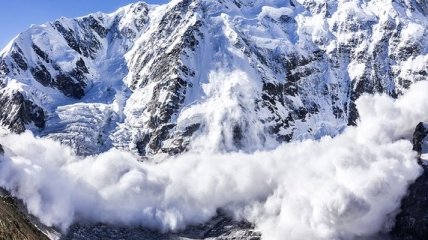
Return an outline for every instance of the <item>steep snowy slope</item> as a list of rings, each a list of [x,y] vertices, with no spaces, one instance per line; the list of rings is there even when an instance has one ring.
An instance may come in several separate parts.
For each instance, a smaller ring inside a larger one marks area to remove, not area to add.
[[[143,3],[137,3],[125,7],[112,14],[106,14],[98,13],[76,19],[69,19],[63,18],[56,21],[39,26],[34,26],[17,36],[2,52],[2,82],[1,99],[5,103],[2,107],[2,123],[15,132],[22,132],[26,127],[43,135],[47,135],[73,145],[82,153],[90,153],[100,151],[100,134],[106,126],[108,118],[119,118],[115,111],[119,105],[123,105],[120,95],[126,93],[126,86],[121,82],[127,71],[124,55],[139,33],[147,25],[149,6]]]
[[[18,36],[0,53],[1,104],[0,123],[17,133],[29,128],[39,135],[57,139],[72,146],[81,154],[95,154],[113,147],[134,151],[145,157],[160,153],[175,154],[183,151],[193,144],[192,148],[208,148],[212,151],[252,150],[275,147],[279,142],[338,134],[347,124],[355,124],[358,118],[354,102],[362,93],[384,92],[392,96],[400,95],[414,82],[426,79],[428,72],[428,31],[428,2],[421,0],[325,1],[309,0],[175,0],[164,6],[150,6],[144,3],[136,3],[109,14],[98,13],[75,19],[64,18],[39,26],[33,26]],[[211,146],[199,145],[209,140]]]

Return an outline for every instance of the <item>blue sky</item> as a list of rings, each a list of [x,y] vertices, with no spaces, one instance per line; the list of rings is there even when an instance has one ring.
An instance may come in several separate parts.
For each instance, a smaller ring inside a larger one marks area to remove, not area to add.
[[[56,19],[63,16],[68,17],[74,17],[86,15],[86,14],[99,11],[104,12],[111,12],[120,7],[136,1],[138,0],[1,0],[0,15],[0,50],[15,36],[26,29],[32,24],[39,24]],[[149,3],[156,4],[169,2],[169,0],[144,0]]]

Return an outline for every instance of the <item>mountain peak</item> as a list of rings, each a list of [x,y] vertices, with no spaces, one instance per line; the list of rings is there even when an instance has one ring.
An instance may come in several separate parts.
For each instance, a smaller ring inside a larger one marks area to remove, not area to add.
[[[424,78],[426,66],[416,62],[416,56],[424,62],[426,50],[420,43],[426,40],[426,23],[421,2],[401,3],[387,9],[387,17],[378,9],[382,1],[372,1],[366,4],[346,1],[332,2],[298,0],[174,0],[162,6],[149,5],[143,2],[133,3],[109,14],[98,13],[74,19],[63,18],[40,26],[34,26],[17,37],[1,54],[0,71],[5,96],[8,88],[21,91],[26,99],[44,110],[47,123],[41,134],[79,145],[72,131],[79,121],[68,121],[64,113],[72,113],[77,103],[81,112],[92,112],[103,106],[97,118],[102,122],[108,118],[107,123],[94,126],[78,113],[86,128],[103,132],[98,140],[93,135],[80,150],[85,153],[96,153],[114,147],[129,149],[143,155],[182,152],[190,145],[192,138],[203,135],[208,122],[204,104],[212,104],[207,100],[227,98],[219,93],[231,93],[236,104],[229,107],[238,115],[226,126],[218,123],[222,131],[234,134],[217,136],[217,147],[227,151],[241,149],[250,151],[293,139],[318,138],[324,135],[336,135],[345,125],[355,123],[357,117],[354,101],[364,92],[382,92],[395,96],[404,92],[411,83]],[[410,19],[402,8],[409,8],[417,18]],[[216,82],[220,76],[231,83],[224,86]],[[231,76],[249,81],[244,87]],[[256,122],[259,128],[248,128]],[[224,72],[229,72],[229,77],[224,77]],[[219,111],[218,116],[226,114]]]
[[[210,182],[217,182],[219,174],[226,174],[232,181],[220,181],[220,185],[227,189],[230,183],[238,183],[243,179],[259,179],[258,169],[267,172],[255,193],[252,182],[246,181],[244,188],[252,192],[252,199],[245,194],[226,194],[233,197],[208,208],[204,206],[213,190],[201,185],[206,194],[202,200],[190,194],[175,201],[160,202],[159,208],[152,208],[157,199],[147,202],[147,208],[142,208],[139,201],[126,215],[130,221],[143,210],[150,220],[155,215],[162,227],[175,230],[191,217],[180,211],[174,216],[178,206],[188,210],[189,199],[197,199],[205,220],[238,195],[258,203],[260,199],[283,200],[289,189],[274,188],[294,174],[289,170],[302,169],[309,165],[313,167],[311,172],[302,171],[298,177],[308,177],[314,180],[305,196],[307,212],[316,214],[302,220],[299,212],[295,213],[300,229],[293,226],[278,227],[280,240],[284,231],[297,233],[296,239],[307,239],[300,230],[309,231],[312,238],[320,236],[329,239],[370,234],[381,229],[381,219],[368,228],[367,215],[384,219],[393,209],[384,210],[384,206],[397,205],[398,196],[388,198],[391,204],[385,204],[377,198],[379,186],[392,183],[382,176],[366,189],[369,201],[356,195],[361,189],[358,184],[343,187],[339,170],[348,173],[351,165],[356,165],[355,175],[378,169],[367,162],[381,157],[382,169],[405,187],[410,180],[397,178],[397,169],[389,166],[416,165],[408,145],[394,141],[401,138],[405,130],[389,131],[403,125],[391,120],[391,115],[401,114],[403,118],[418,101],[406,96],[403,101],[393,101],[411,90],[418,96],[425,96],[421,90],[410,86],[428,77],[428,23],[423,0],[396,1],[248,0],[174,0],[167,4],[156,6],[140,2],[126,6],[110,14],[96,13],[78,18],[64,18],[28,29],[13,40],[0,56],[0,125],[16,133],[31,130],[37,139],[27,132],[31,153],[15,142],[18,136],[13,135],[8,142],[28,157],[29,161],[6,161],[25,177],[33,177],[25,170],[35,168],[34,176],[46,170],[49,177],[41,177],[43,185],[46,179],[63,179],[73,194],[81,180],[93,179],[93,172],[89,171],[80,179],[63,172],[68,162],[57,164],[61,171],[53,171],[50,155],[35,156],[40,165],[31,160],[34,156],[33,148],[45,149],[46,142],[51,145],[53,139],[69,146],[79,155],[101,155],[83,160],[73,155],[73,160],[97,167],[106,161],[115,166],[106,168],[105,179],[119,185],[124,197],[135,196],[137,200],[149,197],[145,189],[170,197],[169,189],[191,189],[192,181],[176,188],[168,183],[187,179],[186,172],[195,173],[193,180],[208,173]],[[48,191],[22,188],[31,192],[30,198],[42,205],[42,215],[49,209],[55,214],[44,219],[49,224],[61,224],[68,227],[73,217],[91,213],[78,201],[76,214],[70,217],[68,212],[58,219],[56,205],[38,199],[51,199]],[[322,191],[312,194],[321,181],[333,181],[331,191],[344,190],[327,201],[315,208],[310,200],[326,194]],[[146,165],[130,160],[133,152],[142,161],[161,161],[188,151],[191,158],[171,161],[173,165]],[[169,178],[161,171],[152,172],[158,166],[170,166],[186,173]],[[123,209],[112,208],[108,202],[95,212],[113,211],[113,216],[123,216]],[[300,192],[302,184],[291,177],[290,186]],[[362,138],[355,128],[344,131],[349,125],[362,124]],[[106,193],[88,182],[84,190]],[[337,209],[337,196],[346,198],[344,208]],[[237,166],[255,174],[234,174]],[[355,218],[357,224],[333,225]],[[183,161],[196,163],[185,169],[180,167]],[[375,120],[382,122],[374,132],[371,123]],[[337,142],[344,148],[336,159]],[[216,154],[206,165],[196,164]],[[319,169],[323,162],[330,163],[324,172]],[[318,154],[326,145],[328,150],[320,158]],[[117,148],[127,153],[116,158]],[[285,201],[286,209],[299,209]],[[272,173],[278,173],[276,183],[271,181]],[[358,98],[375,93],[385,94],[380,96]],[[105,200],[102,196],[91,202],[95,204]],[[275,216],[268,222],[284,222]],[[353,225],[363,226],[357,231],[349,228]],[[382,141],[380,154],[375,144]],[[64,146],[55,145],[53,154]],[[409,122],[421,116],[416,112]],[[402,167],[416,174],[417,169]],[[125,186],[130,178],[132,190]],[[306,151],[312,149],[309,162]],[[246,169],[248,161],[256,164]],[[355,191],[348,192],[348,187],[356,187]],[[356,105],[365,108],[358,113]],[[233,161],[241,155],[244,161]],[[272,171],[264,166],[276,166]],[[325,136],[341,135],[336,139]],[[20,177],[13,171],[11,177]],[[299,142],[288,145],[283,142]],[[391,191],[380,191],[388,195]],[[165,206],[172,206],[163,212]]]

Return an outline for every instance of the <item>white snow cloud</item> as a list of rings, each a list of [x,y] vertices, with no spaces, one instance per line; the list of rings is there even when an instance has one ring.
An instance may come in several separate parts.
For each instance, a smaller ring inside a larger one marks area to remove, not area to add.
[[[112,223],[138,224],[163,230],[178,230],[189,224],[204,222],[214,216],[219,208],[227,209],[237,217],[245,218],[255,223],[265,239],[315,239],[351,238],[355,236],[367,236],[382,230],[385,224],[398,208],[408,186],[420,173],[411,144],[408,140],[418,122],[428,120],[428,81],[415,84],[405,95],[396,100],[382,95],[362,96],[357,103],[361,118],[357,127],[349,127],[340,135],[334,138],[325,137],[317,141],[309,140],[281,145],[273,150],[250,153],[205,153],[199,149],[156,164],[138,162],[136,156],[114,149],[101,155],[83,158],[74,155],[72,150],[51,140],[38,138],[27,132],[21,135],[11,135],[0,137],[0,142],[5,148],[6,152],[0,163],[0,184],[25,202],[30,212],[40,218],[44,224],[59,226],[65,230],[73,221],[82,219]]]

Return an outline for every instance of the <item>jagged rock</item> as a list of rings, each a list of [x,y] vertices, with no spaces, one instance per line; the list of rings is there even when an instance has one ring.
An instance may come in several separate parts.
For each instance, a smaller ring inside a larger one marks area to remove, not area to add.
[[[395,224],[391,232],[392,239],[397,240],[421,240],[425,239],[428,233],[428,211],[427,207],[428,201],[426,197],[426,193],[428,192],[428,168],[426,165],[422,165],[423,170],[423,174],[411,185],[406,196],[401,202],[401,212],[397,215]]]
[[[160,12],[158,7],[140,3],[131,4],[111,14],[98,13],[75,19],[62,18],[47,24],[32,27],[21,34],[0,56],[0,86],[6,93],[18,86],[26,99],[43,110],[48,128],[38,130],[40,135],[57,139],[76,148],[80,154],[95,154],[116,147],[148,157],[162,153],[177,154],[186,150],[193,139],[203,132],[211,122],[199,106],[208,100],[219,96],[207,96],[209,89],[216,88],[212,75],[220,71],[227,71],[222,80],[227,88],[213,91],[240,102],[229,112],[238,112],[242,115],[225,126],[230,126],[217,142],[224,151],[252,151],[263,148],[272,138],[279,142],[337,134],[348,125],[355,125],[359,117],[354,102],[364,93],[385,93],[395,97],[403,93],[414,82],[426,79],[428,68],[426,51],[422,43],[427,41],[427,4],[420,0],[387,2],[375,0],[366,5],[355,1],[321,1],[303,0],[299,1],[233,0],[181,0],[172,2]],[[32,114],[30,107],[25,114],[7,113],[14,116],[13,122],[3,111],[0,123],[19,132],[32,126],[33,120],[25,117]],[[238,71],[245,72],[250,81],[228,86],[230,73]],[[183,114],[194,108],[198,110],[190,115],[191,122],[181,121]],[[183,134],[191,125],[199,125],[201,131]],[[257,122],[263,126],[257,128],[247,127]],[[410,19],[406,13],[407,9],[413,15]],[[23,109],[11,105],[8,109]],[[55,39],[52,43],[44,39]]]
[[[230,240],[261,240],[261,234],[253,230],[254,226],[247,222],[238,222],[233,220],[223,213],[219,212],[219,214],[208,222],[204,224],[187,227],[185,230],[174,233],[162,233],[141,227],[133,227],[135,228],[115,226],[104,224],[74,224],[69,230],[60,240],[83,240],[92,239],[90,240],[112,239],[135,240],[140,239],[167,240],[190,239],[207,239]]]
[[[8,194],[2,190],[0,190],[0,240],[48,240],[48,237],[43,234],[40,230],[35,227],[26,214],[20,211],[15,199]]]
[[[395,220],[395,224],[391,232],[392,239],[397,240],[420,240],[425,239],[428,234],[428,198],[426,197],[428,192],[428,166],[420,161],[421,166],[423,169],[422,175],[409,187],[407,195],[401,200],[401,209]],[[423,146],[427,140],[427,130],[424,123],[419,123],[416,128],[413,137],[413,148],[421,157],[421,154],[427,153]]]
[[[32,102],[26,99],[21,92],[16,92],[9,94],[0,92],[0,120],[2,124],[6,126],[16,133],[20,133],[25,131],[27,124],[33,123],[36,127],[41,128],[45,128],[45,115],[43,109],[36,105]]]
[[[427,128],[425,127],[424,123],[420,122],[416,127],[416,128],[413,135],[412,142],[413,146],[413,150],[417,152],[420,158],[422,151],[423,142],[428,134]]]

